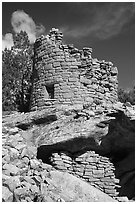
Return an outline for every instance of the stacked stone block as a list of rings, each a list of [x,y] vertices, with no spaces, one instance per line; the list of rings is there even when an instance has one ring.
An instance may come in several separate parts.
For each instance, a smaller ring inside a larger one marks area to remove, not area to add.
[[[117,76],[118,72],[116,67],[113,67],[113,64],[110,62],[100,61],[96,59],[91,59],[87,57],[87,62],[85,63],[89,66],[88,67],[84,72],[83,69],[83,64],[85,68],[85,65],[82,60],[80,79],[81,83],[85,86],[85,90],[87,90],[87,94],[86,94],[88,98],[93,98],[93,102],[99,101],[97,102],[99,103],[103,103],[105,102],[109,104],[110,103],[115,103],[117,100],[117,91],[118,85]]]
[[[83,105],[89,103],[94,105],[98,100],[98,103],[113,103],[117,101],[117,84],[118,86],[117,76],[118,72],[116,67],[114,67],[112,63],[98,60],[91,57],[92,49],[90,48],[83,48],[83,50],[79,50],[72,45],[67,45],[63,44],[62,40],[63,34],[57,29],[52,29],[48,36],[42,36],[36,40],[34,47],[34,58],[33,81],[33,89],[31,99],[31,110],[35,110],[37,108],[44,108],[48,106],[54,106],[62,104],[67,105],[81,104]],[[50,98],[50,94],[48,91],[48,86],[52,86],[52,91],[54,91],[54,97]]]
[[[118,194],[116,188],[121,186],[118,185],[119,181],[119,180],[115,178],[115,168],[114,166],[107,157],[101,156],[93,151],[88,151],[84,153],[79,155],[73,155],[66,153],[68,152],[53,153],[50,159],[51,162],[53,166],[57,169],[62,171],[66,171],[86,181],[97,188],[104,192],[113,197],[116,197]]]

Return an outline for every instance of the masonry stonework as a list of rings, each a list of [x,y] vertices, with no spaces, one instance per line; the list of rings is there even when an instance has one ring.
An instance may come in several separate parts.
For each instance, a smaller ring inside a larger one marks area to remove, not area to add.
[[[112,62],[107,62],[103,60],[99,60],[92,57],[92,48],[83,48],[83,50],[79,50],[71,44],[67,45],[62,43],[63,34],[57,29],[53,28],[47,36],[42,36],[37,39],[34,46],[34,56],[33,81],[33,87],[31,99],[31,110],[42,109],[42,108],[51,107],[62,104],[65,105],[72,105],[76,104],[83,105],[89,104],[94,107],[95,104],[114,104],[117,100],[117,92],[118,82],[117,78],[118,72],[117,68],[113,66]]]
[[[115,178],[115,168],[113,164],[108,157],[101,156],[93,151],[87,151],[87,152],[79,154],[71,155],[71,154],[67,152],[53,153],[50,159],[53,166],[57,169],[61,171],[65,171],[74,175],[86,181],[91,185],[97,188],[106,193],[110,196],[114,197],[118,196],[119,192],[117,192],[117,188],[120,188],[119,181],[120,180]]]

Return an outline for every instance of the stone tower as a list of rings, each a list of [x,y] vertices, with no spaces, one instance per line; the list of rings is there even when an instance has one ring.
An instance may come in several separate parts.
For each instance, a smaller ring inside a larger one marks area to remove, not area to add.
[[[41,109],[48,107],[54,107],[62,105],[81,105],[90,104],[94,107],[95,103],[102,104],[114,104],[117,100],[117,91],[118,83],[117,76],[118,72],[116,67],[114,67],[112,63],[92,58],[92,48],[83,48],[83,50],[79,50],[71,44],[67,45],[62,43],[63,34],[57,29],[53,28],[48,35],[39,37],[36,41],[34,45],[34,52],[33,81],[33,88],[31,96],[31,110]]]

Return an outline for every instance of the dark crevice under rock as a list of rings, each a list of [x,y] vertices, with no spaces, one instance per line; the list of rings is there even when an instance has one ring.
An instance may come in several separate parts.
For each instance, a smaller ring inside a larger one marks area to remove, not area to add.
[[[30,120],[32,121],[26,122],[28,121],[24,122],[24,121],[16,125],[17,127],[23,130],[28,130],[29,129],[34,125],[44,125],[49,124],[57,120],[57,116],[55,115],[48,115],[42,118],[38,118]]]
[[[55,143],[57,144],[47,145],[40,145],[42,146],[38,147],[37,156],[38,159],[42,159],[43,162],[46,162],[53,152],[55,152],[66,151],[72,155],[77,153],[81,152],[81,154],[89,150],[94,150],[96,149],[97,153],[98,152],[102,151],[97,147],[97,145],[94,139],[90,137],[90,138],[78,137],[80,138],[76,138],[61,142]],[[93,149],[91,148],[92,146],[93,148]]]

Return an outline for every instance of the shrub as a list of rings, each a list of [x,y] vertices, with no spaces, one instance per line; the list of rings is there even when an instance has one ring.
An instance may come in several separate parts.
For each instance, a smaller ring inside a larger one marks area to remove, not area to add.
[[[132,89],[128,90],[124,90],[123,88],[119,88],[118,93],[118,97],[119,101],[123,103],[128,102],[129,102],[133,105],[135,105],[135,85]]]

